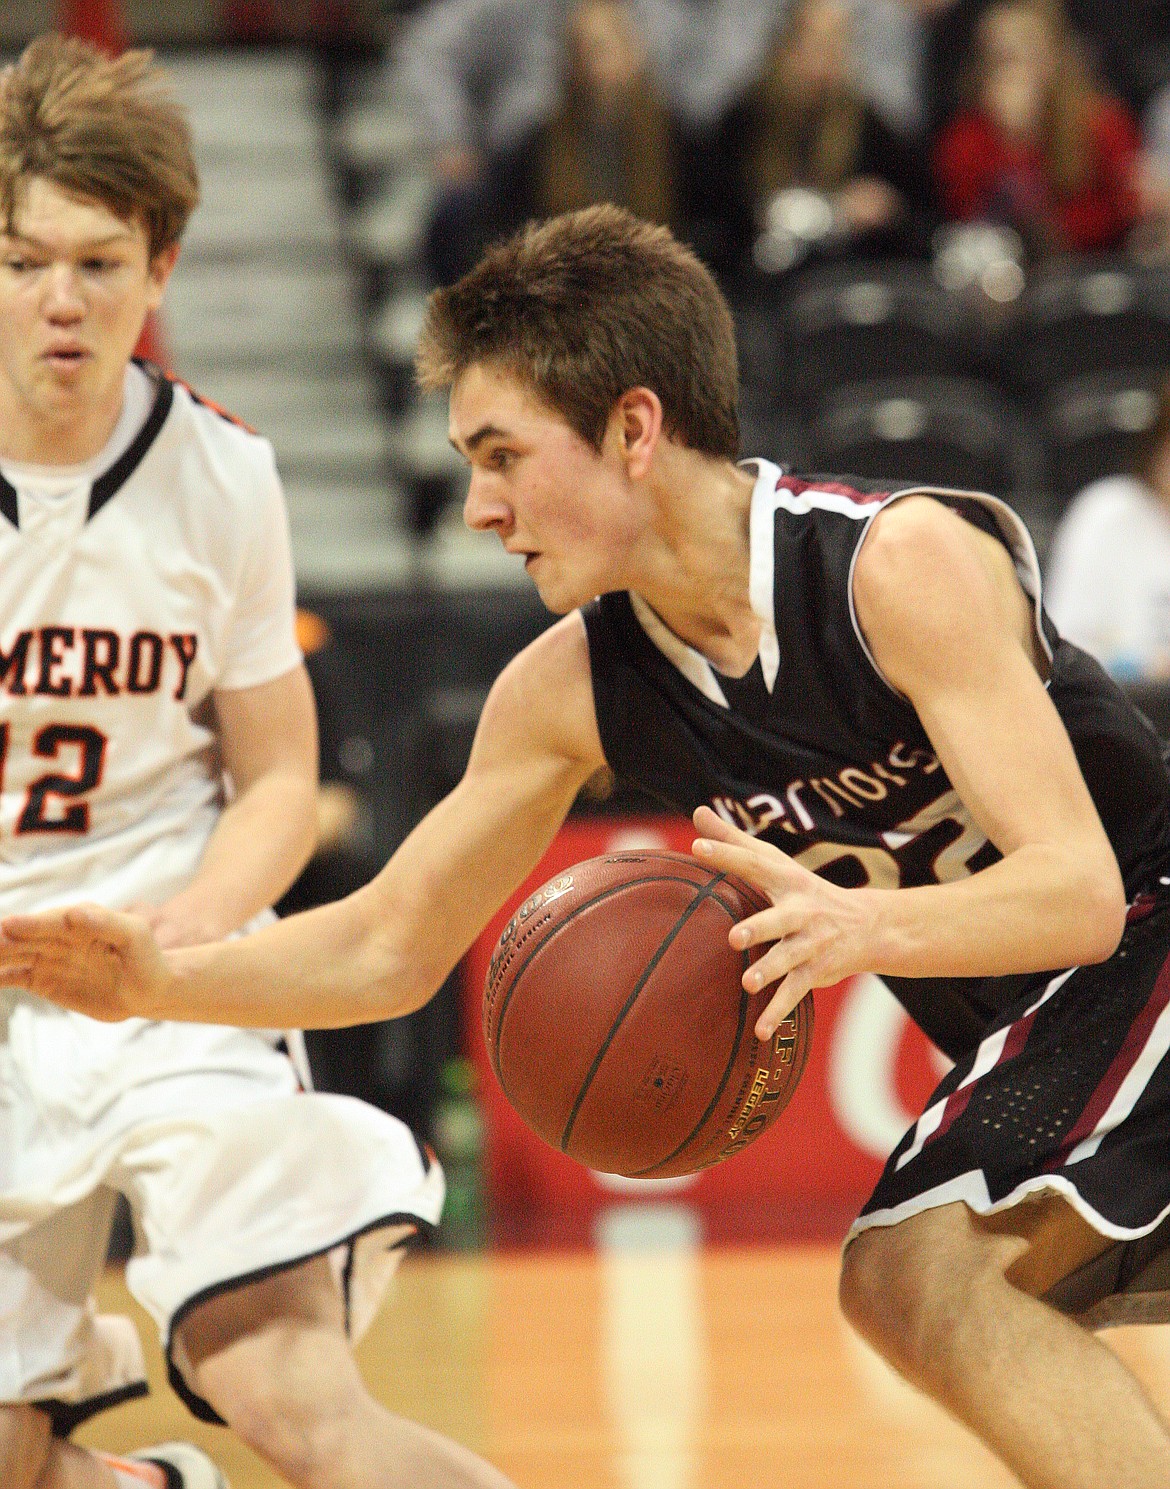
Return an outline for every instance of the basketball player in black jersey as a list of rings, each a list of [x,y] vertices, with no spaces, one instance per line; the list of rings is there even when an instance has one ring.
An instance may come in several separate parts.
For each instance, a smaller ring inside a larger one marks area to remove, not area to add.
[[[260,1026],[350,1024],[405,1013],[428,999],[498,906],[535,866],[585,781],[603,764],[696,816],[698,856],[753,881],[772,904],[731,931],[734,945],[768,947],[744,980],[775,988],[756,1030],[763,1040],[807,991],[865,971],[881,974],[956,1065],[893,1155],[845,1250],[841,1296],[848,1318],[902,1373],[969,1425],[1028,1485],[1043,1489],[1163,1489],[1170,1481],[1170,1434],[1135,1380],[1090,1331],[1096,1323],[1168,1317],[1170,1180],[1170,783],[1155,736],[1091,659],[1061,640],[1043,613],[1035,554],[1020,520],[994,497],[788,475],[766,461],[737,465],[735,341],[727,308],[706,271],[666,233],[612,208],[595,208],[526,230],[433,300],[419,360],[424,383],[451,387],[450,437],[472,466],[466,520],[499,536],[562,619],[510,664],[491,690],[463,782],[418,826],[376,880],[349,898],[236,942],[161,954],[135,919],[89,909],[5,921],[0,973],[104,1019],[134,1014]]]

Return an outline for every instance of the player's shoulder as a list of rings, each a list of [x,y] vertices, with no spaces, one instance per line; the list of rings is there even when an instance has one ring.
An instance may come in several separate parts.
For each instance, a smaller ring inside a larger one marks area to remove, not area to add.
[[[229,470],[244,470],[260,478],[268,478],[275,462],[270,441],[249,424],[216,401],[171,372],[162,372],[162,376],[169,387],[183,437],[199,445],[214,464],[224,463]]]
[[[929,493],[914,491],[885,502],[874,512],[857,560],[858,571],[880,569],[889,564],[903,566],[916,563],[932,554],[944,555],[962,550],[970,535],[970,527],[952,506]]]
[[[551,625],[517,654],[499,676],[497,684],[501,689],[527,693],[538,688],[544,696],[555,697],[557,691],[578,683],[588,684],[590,676],[589,648],[583,616],[579,610],[574,610]]]
[[[856,557],[852,579],[853,599],[863,623],[903,626],[927,609],[947,613],[953,610],[957,599],[977,580],[982,567],[979,555],[980,534],[949,505],[927,494],[910,494],[884,505],[873,517]]]

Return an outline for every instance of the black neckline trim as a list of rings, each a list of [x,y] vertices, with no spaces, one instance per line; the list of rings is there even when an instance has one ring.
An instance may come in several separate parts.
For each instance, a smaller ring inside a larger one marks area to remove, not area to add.
[[[93,518],[127,481],[142,461],[164,424],[174,401],[174,387],[169,379],[151,364],[134,360],[156,383],[155,400],[147,419],[138,434],[118,460],[92,484],[86,521]],[[0,513],[14,529],[19,530],[19,505],[16,488],[0,473]]]
[[[19,512],[17,492],[10,482],[0,473],[0,512],[13,528],[19,530]]]
[[[157,389],[154,404],[146,421],[128,448],[110,468],[92,484],[86,520],[92,520],[101,509],[121,488],[129,479],[142,461],[161,430],[174,401],[174,386],[168,378],[150,364],[138,363],[147,374],[156,379]]]

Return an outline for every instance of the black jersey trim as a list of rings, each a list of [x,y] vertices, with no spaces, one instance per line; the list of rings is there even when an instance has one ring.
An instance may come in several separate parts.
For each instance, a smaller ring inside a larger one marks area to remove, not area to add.
[[[43,1399],[25,1403],[46,1413],[49,1417],[52,1437],[59,1439],[68,1439],[76,1428],[98,1414],[128,1401],[143,1398],[149,1394],[149,1386],[146,1380],[139,1380],[75,1402],[67,1402],[54,1398]]]
[[[156,380],[157,387],[154,404],[142,428],[123,454],[91,487],[87,520],[92,520],[129,480],[144,459],[164,425],[173,405],[174,389],[167,377],[150,364],[137,363],[147,375]]]
[[[0,512],[13,528],[19,530],[19,504],[16,490],[6,478],[0,475]]]
[[[168,378],[151,364],[134,359],[136,365],[156,382],[155,400],[145,423],[135,438],[115,463],[92,484],[87,513],[87,521],[92,519],[129,479],[144,458],[164,424],[172,406],[175,391]],[[19,532],[19,504],[16,488],[0,474],[0,513]]]

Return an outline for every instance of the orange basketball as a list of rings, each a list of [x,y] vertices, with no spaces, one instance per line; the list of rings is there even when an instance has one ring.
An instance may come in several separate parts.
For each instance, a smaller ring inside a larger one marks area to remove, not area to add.
[[[710,871],[688,855],[662,851],[612,853],[579,864],[549,881],[525,901],[502,932],[487,973],[483,1012],[486,1044],[503,1092],[522,1118],[544,1140],[592,1169],[643,1178],[674,1176],[705,1168],[739,1151],[761,1134],[784,1109],[803,1071],[813,1025],[813,999],[806,997],[766,1044],[758,1042],[752,1030],[773,989],[750,995],[741,986],[742,973],[759,952],[735,952],[728,943],[730,927],[767,904],[756,891],[734,877]]]

